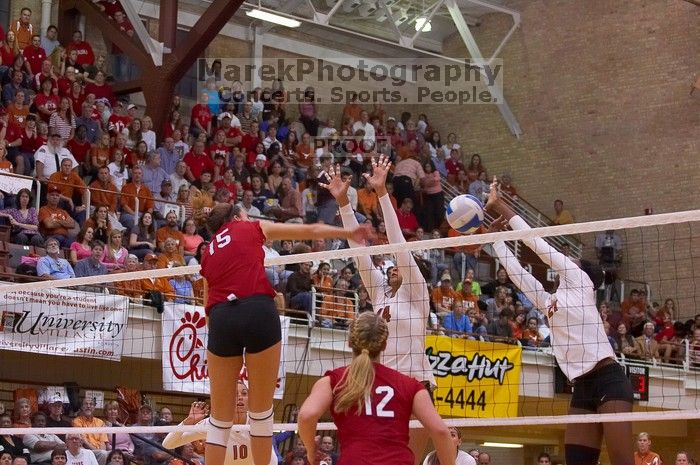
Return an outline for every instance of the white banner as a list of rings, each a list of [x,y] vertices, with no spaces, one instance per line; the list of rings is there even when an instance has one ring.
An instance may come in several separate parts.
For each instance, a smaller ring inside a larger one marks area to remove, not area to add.
[[[31,191],[33,182],[33,179],[29,178],[22,178],[9,175],[4,173],[0,169],[0,191],[11,194],[17,194],[21,189],[25,188]]]
[[[166,302],[162,319],[163,388],[168,391],[183,392],[209,395],[209,380],[206,361],[206,351],[208,335],[204,307]],[[275,394],[275,399],[281,399],[284,393],[286,357],[290,320],[287,316],[280,316],[282,331],[282,344],[281,360]],[[247,373],[244,365],[241,376],[247,383]]]
[[[128,316],[128,298],[123,296],[99,294],[62,289],[51,289],[36,291],[3,292],[0,286],[0,349],[53,355],[83,357],[117,361],[121,359],[123,342]]]

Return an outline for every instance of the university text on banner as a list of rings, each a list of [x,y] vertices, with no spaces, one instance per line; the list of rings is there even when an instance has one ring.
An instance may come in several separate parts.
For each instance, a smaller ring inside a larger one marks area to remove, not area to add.
[[[83,357],[117,361],[121,359],[124,336],[128,319],[129,299],[123,296],[99,294],[63,289],[50,289],[38,291],[24,291],[4,293],[0,286],[0,349],[52,355]]]
[[[477,341],[441,336],[426,336],[426,349],[437,384],[434,398],[437,411],[442,415],[457,417],[517,417],[518,407],[522,348],[518,346]]]
[[[164,306],[164,311],[162,317],[162,340],[163,388],[168,391],[182,392],[202,394],[209,394],[209,381],[206,357],[206,350],[208,335],[204,308],[192,305],[167,302]],[[280,366],[275,395],[275,399],[281,399],[284,393],[285,373],[285,355],[287,347],[290,321],[288,317],[280,316],[282,331],[282,349]],[[244,366],[240,377],[247,383],[247,373]]]

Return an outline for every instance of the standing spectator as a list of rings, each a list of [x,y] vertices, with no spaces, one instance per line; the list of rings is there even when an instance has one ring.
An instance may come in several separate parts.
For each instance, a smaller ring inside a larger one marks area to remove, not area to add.
[[[88,42],[83,40],[82,32],[78,30],[75,30],[72,36],[72,42],[67,47],[67,54],[74,50],[78,53],[76,63],[82,67],[93,65],[95,61],[95,56],[92,47]]]
[[[31,17],[32,13],[31,8],[23,7],[20,12],[20,17],[17,21],[13,21],[10,25],[8,33],[11,32],[15,35],[18,47],[20,51],[29,46],[31,43],[34,32],[33,26],[31,23]]]
[[[553,225],[560,225],[571,224],[575,222],[573,215],[569,211],[564,209],[564,204],[562,200],[558,199],[554,201],[555,218],[553,220]]]
[[[154,203],[152,194],[149,188],[143,182],[143,169],[139,166],[135,166],[132,170],[132,181],[124,186],[121,191],[122,213],[120,221],[124,227],[128,230],[132,229],[136,222],[138,214],[148,212],[152,213],[154,208]],[[136,211],[136,198],[139,199],[138,211]]]
[[[37,265],[37,276],[47,279],[63,279],[75,277],[74,271],[68,261],[61,257],[61,252],[60,245],[57,239],[52,237],[46,240],[46,247],[47,255],[39,258]]]
[[[644,324],[642,335],[635,339],[637,352],[642,359],[649,360],[653,359],[657,360],[660,358],[659,351],[659,347],[658,343],[654,337],[654,332],[655,328],[654,323],[648,322]]]
[[[202,132],[208,135],[211,135],[212,121],[213,116],[208,106],[209,96],[207,92],[202,92],[200,95],[200,102],[192,107],[191,118],[191,124],[190,131],[193,136],[196,137]]]
[[[76,223],[67,211],[59,207],[60,191],[57,186],[52,186],[47,195],[47,204],[40,208],[38,216],[41,234],[47,238],[52,238],[58,242],[59,246],[68,247],[71,241],[69,237],[72,229],[76,227]]]
[[[444,197],[441,182],[441,177],[439,172],[435,169],[435,165],[431,159],[424,163],[424,169],[425,175],[420,181],[423,197],[422,211],[424,212],[422,224],[426,231],[432,231],[439,228],[445,216]]]
[[[54,173],[60,171],[61,163],[62,159],[70,159],[72,163],[72,169],[78,168],[78,163],[68,149],[64,148],[62,143],[61,134],[54,130],[50,132],[48,143],[40,147],[34,155],[36,166],[36,178],[41,182],[47,182],[49,177]]]
[[[66,440],[67,448],[65,451],[66,465],[98,465],[95,453],[91,450],[83,447],[81,436],[78,434],[71,433],[66,435]],[[52,463],[56,463],[54,455],[60,455],[60,452],[55,451],[52,454]],[[99,465],[105,465],[104,462]]]
[[[637,449],[634,453],[634,457],[635,465],[662,465],[661,457],[650,449],[652,442],[649,434],[645,432],[640,432],[637,437]]]
[[[91,244],[91,255],[88,257],[78,261],[75,267],[75,273],[76,277],[96,276],[105,275],[109,272],[101,260],[104,253],[104,243],[98,240],[94,240]]]
[[[41,247],[44,243],[44,239],[39,232],[39,222],[36,209],[32,206],[32,198],[31,193],[27,188],[19,190],[16,199],[17,207],[3,210],[1,214],[8,217],[12,227],[11,238],[11,242],[25,245],[29,244]]]
[[[394,176],[392,181],[394,189],[394,194],[398,204],[401,205],[406,197],[415,200],[415,190],[419,185],[421,179],[425,177],[425,173],[423,168],[420,163],[414,157],[408,157],[399,161],[396,165],[394,171]]]
[[[47,57],[47,53],[41,46],[41,36],[37,34],[34,34],[31,39],[31,43],[23,49],[22,53],[25,59],[25,68],[27,71],[29,76],[32,77],[42,72],[42,64]]]

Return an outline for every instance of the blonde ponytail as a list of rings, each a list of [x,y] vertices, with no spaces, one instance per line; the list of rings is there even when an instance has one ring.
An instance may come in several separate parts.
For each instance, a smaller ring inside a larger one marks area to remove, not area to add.
[[[388,330],[385,320],[372,312],[364,312],[352,324],[350,331],[350,345],[353,349],[355,356],[340,381],[334,389],[335,402],[334,411],[341,413],[348,412],[354,407],[356,414],[360,414],[363,410],[365,400],[371,396],[375,375],[373,359],[377,358],[384,348],[388,334]]]

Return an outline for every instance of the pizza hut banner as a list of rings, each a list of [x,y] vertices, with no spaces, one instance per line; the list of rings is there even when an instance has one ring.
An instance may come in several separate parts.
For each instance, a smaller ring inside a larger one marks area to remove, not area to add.
[[[52,289],[33,291],[3,292],[0,286],[0,350],[9,350],[52,355],[95,358],[105,360],[120,361],[128,317],[129,299],[123,296],[99,294],[63,289]]]
[[[209,395],[209,381],[206,354],[208,331],[206,322],[204,307],[167,302],[164,306],[164,312],[162,316],[163,376],[163,386],[165,390]],[[275,399],[282,399],[285,381],[285,355],[288,339],[290,321],[288,317],[280,316],[282,331],[282,351]],[[241,378],[247,382],[247,374],[245,365],[241,373]]]

